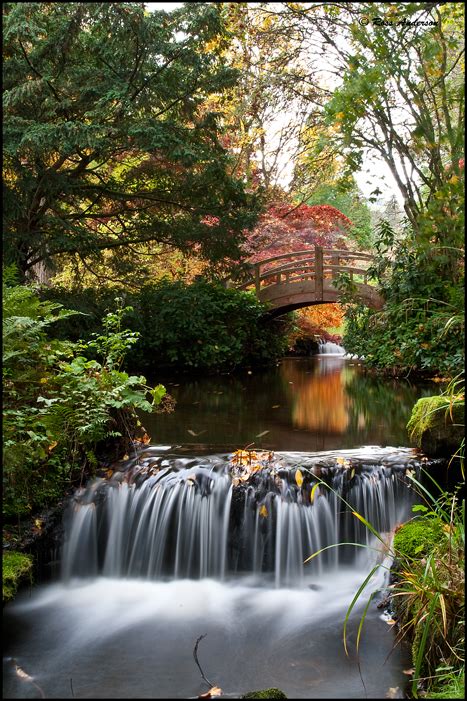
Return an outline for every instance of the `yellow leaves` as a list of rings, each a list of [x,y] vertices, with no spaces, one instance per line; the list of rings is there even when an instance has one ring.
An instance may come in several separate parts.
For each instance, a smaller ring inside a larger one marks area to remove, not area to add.
[[[223,692],[221,688],[216,686],[212,686],[208,691],[204,693],[199,695],[198,698],[212,698],[216,697],[221,696]]]
[[[43,522],[43,520],[39,518],[36,518],[34,521],[34,525],[37,530],[40,531],[42,530]]]
[[[39,380],[40,384],[44,384],[48,383],[48,378],[46,377],[44,377]]]
[[[344,468],[349,468],[351,465],[351,461],[344,458],[339,457],[337,458],[336,459],[336,464],[339,465]]]
[[[457,175],[453,175],[448,181],[449,183],[454,185],[458,183],[459,181],[459,177]]]
[[[58,445],[58,441],[53,441],[48,447],[47,449],[49,453]]]
[[[248,481],[252,475],[270,465],[275,456],[272,451],[253,451],[240,449],[234,452],[231,458],[231,462],[232,468],[231,473],[233,486],[237,486],[242,482]]]
[[[344,119],[345,115],[345,113],[344,112],[340,112],[336,114],[336,120],[340,122],[341,121]]]
[[[310,503],[313,503],[315,494],[316,491],[319,486],[319,482],[317,482],[313,487],[310,493]]]
[[[295,473],[295,480],[299,488],[300,487],[301,487],[303,483],[303,476],[300,470],[298,468]]]
[[[268,514],[268,512],[266,506],[263,504],[260,509],[259,511],[259,515],[262,517],[267,518]]]
[[[237,465],[247,465],[251,464],[252,460],[257,458],[256,452],[243,450],[239,450],[235,451],[231,460],[232,464]]]

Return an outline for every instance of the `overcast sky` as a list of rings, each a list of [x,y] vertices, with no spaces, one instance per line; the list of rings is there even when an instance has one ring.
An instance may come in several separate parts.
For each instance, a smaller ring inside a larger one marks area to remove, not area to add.
[[[356,181],[360,189],[365,197],[369,197],[374,189],[378,187],[383,192],[375,206],[387,202],[394,194],[399,203],[403,205],[403,199],[401,194],[388,167],[381,158],[368,157],[362,169],[355,174]],[[158,11],[163,10],[168,12],[184,4],[181,2],[149,2],[144,4],[149,11]],[[284,181],[283,185],[286,185],[286,180],[291,176],[286,164],[284,167]],[[258,4],[256,3],[249,3],[252,5]]]

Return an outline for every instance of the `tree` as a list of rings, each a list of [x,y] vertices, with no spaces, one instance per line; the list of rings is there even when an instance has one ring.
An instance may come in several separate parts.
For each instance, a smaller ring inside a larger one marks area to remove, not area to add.
[[[317,205],[311,206],[304,204],[295,205],[281,202],[271,205],[265,213],[261,216],[257,226],[248,237],[247,242],[244,248],[250,262],[260,261],[273,256],[314,247],[316,245],[346,247],[345,237],[352,225],[351,221],[340,211],[329,205]]]
[[[348,234],[363,248],[370,248],[372,243],[371,226],[371,211],[357,185],[354,180],[352,188],[348,187],[344,190],[340,188],[337,180],[329,183],[323,183],[317,186],[307,200],[307,204],[312,205],[328,205],[337,209],[349,218],[353,222]]]
[[[231,158],[219,140],[218,114],[200,110],[208,95],[221,92],[236,81],[238,72],[224,65],[220,57],[224,27],[219,9],[213,4],[195,3],[170,13],[146,13],[140,3],[8,3],[4,5],[4,27],[5,261],[16,263],[24,277],[40,262],[51,262],[61,254],[77,256],[83,262],[106,251],[156,242],[187,250],[214,262],[237,256],[244,230],[256,222],[258,202],[230,172]]]

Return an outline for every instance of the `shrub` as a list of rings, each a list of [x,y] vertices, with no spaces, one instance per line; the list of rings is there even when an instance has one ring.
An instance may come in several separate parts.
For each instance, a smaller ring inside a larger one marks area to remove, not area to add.
[[[138,333],[121,329],[122,315],[130,310],[119,305],[116,312],[107,314],[102,323],[105,333],[96,335],[87,342],[74,343],[49,338],[49,327],[58,320],[70,316],[73,312],[65,310],[58,303],[40,300],[34,288],[5,284],[3,291],[3,320],[4,438],[3,509],[6,516],[28,514],[53,502],[63,495],[73,476],[96,462],[95,448],[99,442],[108,437],[116,438],[122,435],[120,428],[136,417],[135,408],[150,412],[160,404],[166,390],[160,385],[153,388],[146,385],[144,376],[131,376],[120,370],[124,355],[137,340]],[[100,360],[88,359],[89,350]]]
[[[240,366],[270,364],[286,352],[285,330],[288,324],[282,320],[269,320],[264,317],[265,308],[252,293],[226,288],[219,284],[207,282],[201,279],[189,284],[178,281],[163,280],[151,285],[143,286],[138,293],[120,293],[127,303],[132,305],[133,311],[125,316],[125,325],[139,333],[139,340],[126,359],[126,365],[134,369],[153,371],[160,368],[206,371],[232,370]],[[76,296],[61,290],[53,290],[46,293],[47,298],[62,301],[70,307],[86,313],[89,317],[79,317],[79,327],[84,322],[81,332],[89,338],[91,331],[100,332],[99,317],[109,305],[109,294],[104,289],[95,297],[86,291]],[[77,334],[76,330],[68,329],[70,325],[66,319],[58,326],[61,337],[71,332]]]
[[[32,564],[32,556],[17,552],[3,552],[2,563],[3,595],[3,601],[4,603],[14,598],[20,583],[27,575],[31,576]]]

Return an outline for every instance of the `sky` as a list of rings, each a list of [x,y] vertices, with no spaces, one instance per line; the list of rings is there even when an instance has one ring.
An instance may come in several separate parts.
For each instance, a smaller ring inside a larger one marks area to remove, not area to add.
[[[403,198],[387,165],[382,159],[368,156],[361,170],[355,173],[355,179],[362,194],[366,197],[370,197],[374,189],[379,188],[382,192],[378,199],[374,204],[375,207],[382,206],[393,196],[395,196],[400,205],[403,206]],[[149,2],[144,4],[150,12],[162,10],[168,12],[183,5],[183,2]],[[290,169],[285,161],[283,169],[284,177],[283,185],[285,186],[290,176]],[[281,120],[287,121],[287,115],[282,115],[277,122],[280,129]],[[257,3],[249,3],[254,6]]]

